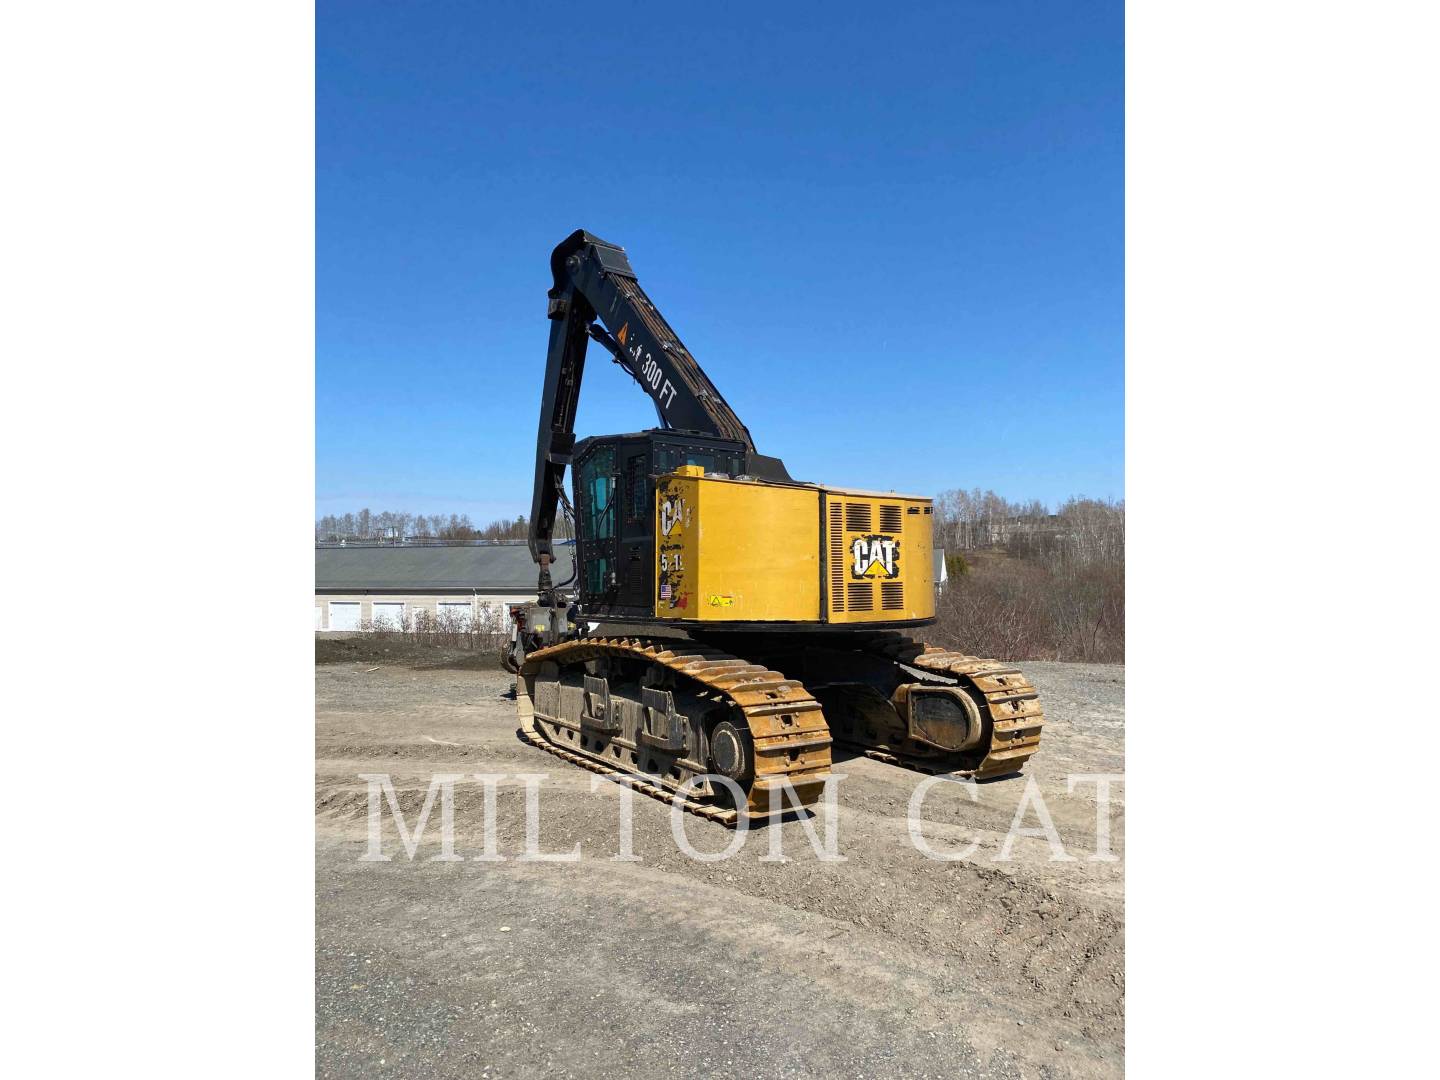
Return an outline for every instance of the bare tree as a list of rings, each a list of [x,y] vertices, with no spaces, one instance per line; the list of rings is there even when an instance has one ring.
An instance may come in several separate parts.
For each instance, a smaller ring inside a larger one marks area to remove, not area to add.
[[[411,537],[459,542],[480,540],[503,541],[522,541],[528,538],[529,522],[525,515],[494,520],[478,528],[467,514],[430,515],[391,511],[374,512],[365,508],[342,517],[331,514],[324,515],[316,520],[316,540],[321,541],[404,538]],[[572,539],[574,534],[570,521],[562,517],[556,522],[555,533],[557,539]]]
[[[952,557],[963,552],[964,573],[952,572],[937,609],[939,641],[965,651],[1008,659],[1043,658],[1103,662],[1124,661],[1124,502],[1079,498],[1069,499],[1052,515],[1041,502],[1012,503],[990,491],[946,491],[936,498],[935,543],[947,549],[947,566]]]

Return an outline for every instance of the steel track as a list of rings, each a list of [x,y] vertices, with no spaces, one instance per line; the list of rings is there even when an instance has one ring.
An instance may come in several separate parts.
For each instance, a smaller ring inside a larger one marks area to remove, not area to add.
[[[1039,747],[1044,718],[1038,692],[1019,669],[994,660],[980,658],[931,646],[892,631],[862,635],[859,647],[869,653],[973,688],[983,698],[990,729],[989,747],[983,759],[973,768],[952,767],[931,748],[917,744],[915,753],[907,753],[904,745],[879,748],[848,740],[840,743],[877,760],[931,774],[943,773],[985,779],[1018,773]]]
[[[746,793],[746,814],[752,818],[771,815],[771,795],[789,782],[802,807],[817,801],[829,776],[831,738],[819,704],[797,680],[713,648],[674,641],[658,641],[641,637],[594,637],[565,642],[529,653],[517,677],[516,687],[521,725],[517,735],[524,741],[573,763],[627,784],[642,793],[707,818],[733,825],[738,811],[703,800],[680,795],[669,778],[629,770],[583,748],[557,745],[537,724],[531,682],[545,662],[565,668],[603,657],[635,660],[671,671],[702,686],[721,699],[729,701],[745,718],[754,748],[754,779]],[[781,813],[794,809],[794,803],[781,794]]]

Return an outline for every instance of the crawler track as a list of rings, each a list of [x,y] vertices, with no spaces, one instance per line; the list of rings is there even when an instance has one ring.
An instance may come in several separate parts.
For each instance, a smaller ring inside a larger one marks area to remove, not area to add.
[[[659,785],[590,757],[566,750],[548,741],[535,727],[533,715],[521,721],[521,727],[517,733],[521,739],[529,744],[588,770],[597,773],[660,801],[679,806],[691,813],[732,826],[739,815],[734,809],[722,808],[710,803],[682,796]]]
[[[650,796],[713,820],[734,824],[738,810],[720,806],[706,799],[684,796],[677,789],[685,778],[624,768],[619,746],[613,748],[613,757],[603,757],[597,740],[594,752],[584,745],[560,745],[555,739],[571,726],[568,720],[537,715],[533,685],[547,663],[567,670],[604,657],[632,660],[671,671],[699,688],[715,701],[728,703],[744,717],[753,743],[755,775],[746,793],[746,813],[753,817],[771,814],[771,793],[788,781],[804,806],[817,801],[829,776],[831,737],[820,706],[801,683],[720,650],[685,642],[632,637],[591,637],[562,643],[529,653],[516,679],[520,720],[519,738],[567,761],[608,776]]]
[[[927,645],[891,631],[861,636],[860,649],[913,669],[975,689],[984,698],[990,730],[986,753],[974,767],[957,767],[936,757],[932,748],[916,747],[919,752],[909,753],[903,744],[882,749],[849,742],[844,743],[875,759],[932,774],[951,773],[985,779],[1017,773],[1039,746],[1044,718],[1038,692],[1019,669],[994,660],[984,659]]]

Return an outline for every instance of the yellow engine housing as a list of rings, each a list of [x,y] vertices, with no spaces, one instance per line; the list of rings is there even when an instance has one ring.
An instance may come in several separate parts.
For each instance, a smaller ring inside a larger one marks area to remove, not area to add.
[[[656,487],[654,612],[656,619],[707,623],[752,622],[853,624],[922,622],[934,618],[935,601],[932,558],[933,506],[931,499],[800,484],[785,484],[708,476],[699,467],[687,466],[659,479]]]

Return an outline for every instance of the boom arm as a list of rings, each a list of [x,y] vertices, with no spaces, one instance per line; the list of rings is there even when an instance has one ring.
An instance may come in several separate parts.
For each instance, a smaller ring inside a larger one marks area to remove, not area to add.
[[[662,427],[689,430],[742,442],[749,451],[755,450],[749,433],[639,285],[623,249],[582,230],[576,231],[555,248],[550,259],[555,286],[548,292],[551,327],[537,442],[535,484],[530,521],[529,548],[541,568],[540,587],[543,601],[550,590],[549,567],[556,509],[563,490],[564,469],[571,461],[575,441],[574,424],[589,337],[599,341],[652,398]]]

